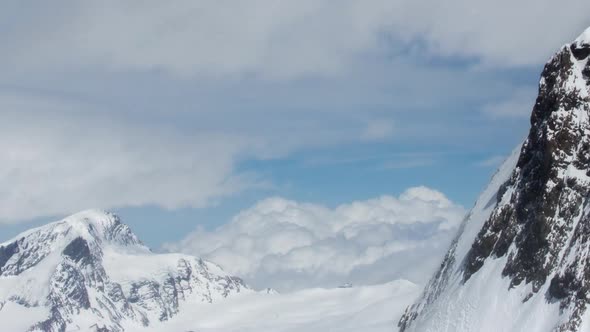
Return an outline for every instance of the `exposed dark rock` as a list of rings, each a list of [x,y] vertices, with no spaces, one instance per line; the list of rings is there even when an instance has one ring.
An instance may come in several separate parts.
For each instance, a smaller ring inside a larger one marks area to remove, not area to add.
[[[590,45],[588,44],[578,45],[574,43],[570,47],[571,50],[574,56],[577,60],[582,60],[587,58],[590,54]]]
[[[560,222],[571,220],[580,212],[584,200],[590,192],[590,188],[578,185],[576,179],[564,177],[561,171],[575,160],[576,167],[583,170],[589,170],[588,153],[589,137],[585,136],[583,128],[579,128],[572,113],[574,109],[587,108],[588,99],[565,88],[573,66],[568,48],[565,48],[546,65],[542,75],[545,83],[540,86],[539,94],[533,110],[530,133],[522,149],[517,167],[520,171],[516,172],[505,186],[515,188],[509,204],[497,208],[481,230],[470,251],[465,266],[464,279],[468,280],[472,274],[478,271],[487,257],[501,257],[507,254],[509,247],[514,243],[518,249],[510,256],[503,273],[511,278],[513,287],[523,282],[532,283],[534,292],[538,291],[557,266],[560,252],[564,249],[566,234],[572,231],[572,222]]]
[[[68,244],[63,251],[63,254],[71,259],[75,262],[84,264],[90,263],[92,259],[89,247],[87,241],[80,237],[78,237]]]
[[[71,264],[66,263],[62,263],[57,266],[56,272],[53,276],[50,282],[50,291],[49,299],[55,308],[66,311],[69,313],[78,313],[82,309],[90,309],[90,302],[88,292],[85,283],[85,278],[81,271]]]
[[[58,332],[65,332],[66,330],[67,324],[66,320],[62,317],[60,311],[54,308],[51,311],[49,318],[36,324],[29,329],[29,331]]]
[[[0,276],[2,275],[3,269],[3,268],[8,261],[14,254],[18,252],[18,244],[17,242],[13,242],[4,247],[0,247]]]

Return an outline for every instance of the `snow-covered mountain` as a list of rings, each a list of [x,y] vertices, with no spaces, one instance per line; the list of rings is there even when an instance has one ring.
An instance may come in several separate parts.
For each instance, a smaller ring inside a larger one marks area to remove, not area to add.
[[[13,239],[0,245],[0,331],[120,331],[148,326],[156,322],[166,321],[177,314],[185,307],[200,303],[208,303],[237,293],[252,292],[240,279],[229,275],[216,265],[191,256],[176,254],[153,254],[117,216],[103,211],[91,210],[76,214],[54,223],[22,233]]]
[[[526,140],[501,167],[466,218],[456,239],[447,254],[439,270],[426,288],[421,298],[413,306],[409,307],[399,323],[401,331],[590,331],[590,190],[590,27],[571,44],[566,45],[546,64],[541,76],[538,95],[531,118],[531,129]]]

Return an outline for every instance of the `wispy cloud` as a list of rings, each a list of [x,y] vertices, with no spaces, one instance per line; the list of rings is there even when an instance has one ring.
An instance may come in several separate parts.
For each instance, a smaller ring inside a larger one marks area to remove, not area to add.
[[[236,156],[258,146],[255,140],[226,133],[213,132],[183,133],[170,128],[143,126],[133,123],[118,121],[96,114],[92,116],[87,113],[80,117],[76,112],[79,108],[88,109],[92,106],[59,100],[4,95],[0,97],[3,120],[0,124],[0,176],[3,184],[0,190],[0,223],[15,222],[37,217],[70,213],[91,207],[110,208],[126,206],[157,205],[164,208],[193,207],[207,206],[217,199],[257,185],[257,178],[251,174],[241,174],[234,169]]]
[[[308,167],[336,165],[345,165],[360,164],[381,170],[411,168],[429,166],[435,164],[441,159],[448,157],[449,152],[400,152],[396,153],[368,154],[354,154],[346,156],[338,155],[333,155],[325,153],[320,156],[308,156],[303,159],[303,165]]]
[[[437,162],[433,159],[427,159],[419,158],[417,159],[409,159],[393,160],[387,161],[379,165],[379,169],[385,170],[406,169],[425,167],[434,165]]]
[[[478,167],[487,167],[485,168],[497,167],[505,160],[507,156],[499,155],[495,156],[492,156],[488,158],[479,161],[474,164]]]
[[[566,0],[557,8],[548,0],[515,4],[507,0],[474,3],[464,0],[418,2],[406,0],[346,0],[336,4],[327,0],[280,1],[260,0],[241,2],[180,0],[175,2],[145,1],[132,5],[123,2],[106,0],[96,4],[85,2],[74,3],[59,1],[32,7],[19,6],[17,1],[8,5],[0,17],[3,21],[14,23],[0,38],[2,45],[9,45],[0,56],[3,68],[42,69],[71,67],[86,68],[94,66],[112,71],[149,71],[160,70],[183,77],[196,75],[208,77],[217,77],[252,74],[275,79],[294,78],[311,75],[338,75],[360,58],[368,54],[390,54],[387,48],[392,40],[401,49],[419,39],[424,46],[419,52],[434,56],[474,57],[494,66],[530,65],[542,63],[558,45],[575,37],[585,26],[590,5],[586,1]],[[560,21],[560,29],[534,24],[541,21]]]

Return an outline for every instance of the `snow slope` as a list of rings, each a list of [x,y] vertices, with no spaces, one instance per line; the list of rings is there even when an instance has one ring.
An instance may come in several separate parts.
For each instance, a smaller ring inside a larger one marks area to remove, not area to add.
[[[386,284],[373,286],[327,289],[309,289],[286,294],[271,294],[255,293],[241,294],[210,305],[196,305],[188,309],[169,321],[152,325],[147,331],[154,332],[183,331],[218,332],[321,332],[329,331],[338,332],[390,332],[396,330],[395,326],[405,307],[419,295],[420,287],[403,279]],[[140,332],[147,330],[141,329],[129,329],[129,331]]]

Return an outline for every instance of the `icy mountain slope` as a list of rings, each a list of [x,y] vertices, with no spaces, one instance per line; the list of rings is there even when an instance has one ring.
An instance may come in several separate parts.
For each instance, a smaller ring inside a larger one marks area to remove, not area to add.
[[[464,222],[457,238],[452,245],[437,273],[425,289],[421,299],[408,309],[399,323],[401,331],[571,331],[590,330],[590,315],[587,307],[590,302],[590,63],[590,28],[572,43],[565,46],[546,64],[541,77],[538,96],[532,112],[530,133],[524,143],[501,167]]]
[[[375,332],[392,332],[405,307],[420,294],[420,287],[403,279],[388,284],[347,288],[323,289],[309,289],[291,293],[270,295],[253,292],[232,297],[210,305],[196,305],[182,312],[177,316],[168,321],[154,324],[146,329],[129,329],[130,332],[159,332],[182,331],[217,332]]]
[[[0,331],[123,331],[123,325],[144,327],[154,323],[167,320],[176,315],[182,309],[195,303],[209,303],[236,293],[250,291],[239,278],[227,275],[218,266],[191,256],[176,254],[153,254],[115,215],[102,211],[90,210],[73,215],[63,220],[30,230],[0,245]]]

